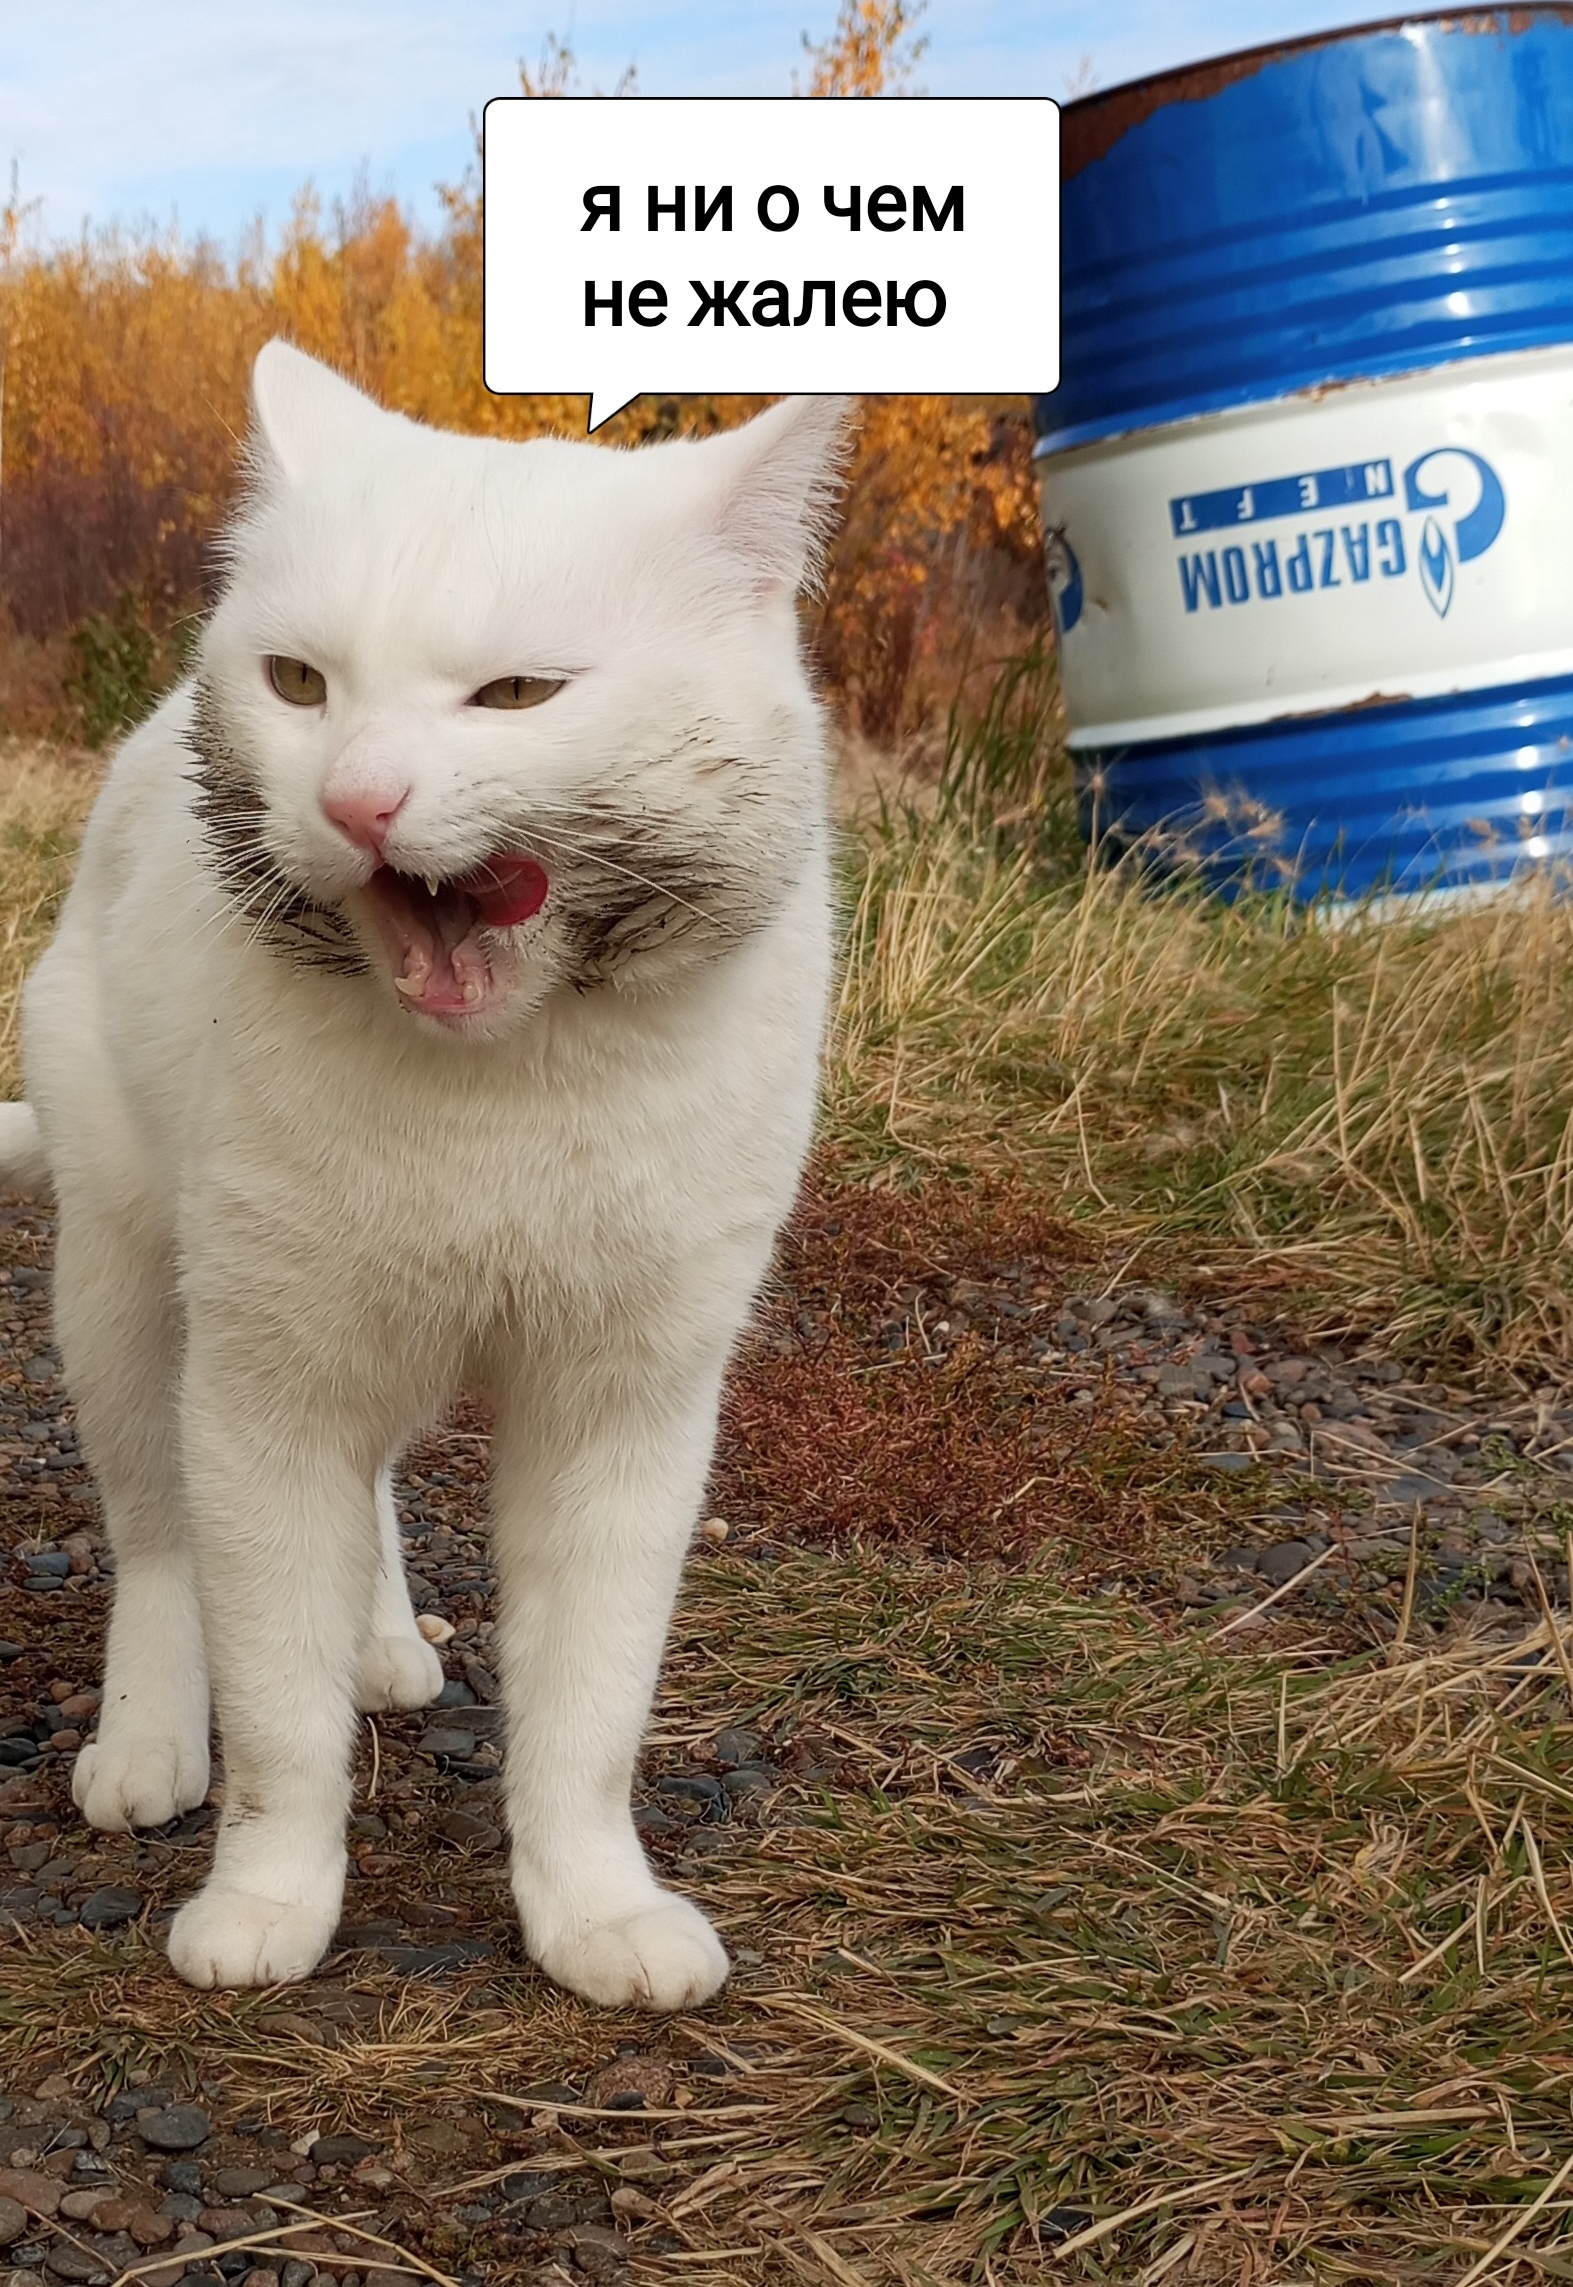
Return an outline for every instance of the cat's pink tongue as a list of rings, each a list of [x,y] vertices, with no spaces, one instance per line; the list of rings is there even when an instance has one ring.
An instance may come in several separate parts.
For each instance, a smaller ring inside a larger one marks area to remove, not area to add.
[[[531,858],[499,856],[491,859],[458,880],[455,886],[474,899],[487,925],[496,928],[515,926],[534,915],[544,903],[550,886],[544,869]]]
[[[550,886],[544,870],[532,859],[498,856],[452,882],[439,882],[434,892],[423,883],[384,866],[373,877],[367,888],[393,970],[395,986],[411,1008],[440,1017],[463,1017],[478,1013],[490,997],[493,980],[492,964],[479,941],[478,930],[512,927],[533,915],[543,905]]]

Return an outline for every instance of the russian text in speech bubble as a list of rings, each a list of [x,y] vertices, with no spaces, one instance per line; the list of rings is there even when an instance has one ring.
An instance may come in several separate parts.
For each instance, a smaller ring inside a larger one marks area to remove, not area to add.
[[[509,100],[490,101],[484,117],[484,374],[493,393],[589,393],[591,430],[641,393],[1047,393],[1059,380],[1059,107],[1050,98]]]

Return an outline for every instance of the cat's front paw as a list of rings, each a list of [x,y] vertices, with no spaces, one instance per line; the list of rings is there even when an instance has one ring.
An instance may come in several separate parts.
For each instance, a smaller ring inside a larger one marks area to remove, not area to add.
[[[177,1914],[170,1930],[168,1953],[172,1965],[182,1979],[197,1987],[244,1988],[298,1980],[308,1976],[327,1949],[337,1922],[338,1907],[282,1902],[212,1882]]]
[[[367,1643],[361,1662],[357,1686],[357,1706],[361,1711],[412,1710],[432,1704],[440,1694],[445,1681],[442,1663],[435,1649],[418,1635],[376,1635]]]
[[[74,1801],[89,1825],[112,1833],[162,1825],[202,1803],[210,1784],[207,1740],[135,1732],[99,1740],[82,1748],[75,1759],[71,1781]]]
[[[726,1952],[710,1923],[687,1899],[659,1892],[650,1904],[607,1921],[576,1927],[544,1944],[535,1954],[543,1970],[557,1983],[595,2003],[609,2007],[631,2006],[664,2012],[695,2006],[711,1997],[724,1983],[730,1967]]]

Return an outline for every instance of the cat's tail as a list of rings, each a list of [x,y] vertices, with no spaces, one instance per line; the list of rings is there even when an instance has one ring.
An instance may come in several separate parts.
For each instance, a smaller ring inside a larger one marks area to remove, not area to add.
[[[47,1198],[51,1190],[51,1177],[34,1112],[26,1102],[0,1102],[0,1189],[17,1192],[32,1198]]]

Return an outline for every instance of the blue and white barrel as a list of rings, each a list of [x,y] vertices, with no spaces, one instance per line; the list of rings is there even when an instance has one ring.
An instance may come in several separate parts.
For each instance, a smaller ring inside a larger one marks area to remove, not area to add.
[[[1038,401],[1039,455],[1065,696],[1085,813],[1118,841],[1151,835],[1196,857],[1221,886],[1289,887],[1301,898],[1494,882],[1573,853],[1573,7],[1519,6],[1414,18],[1218,60],[1079,101],[1063,113],[1063,385]]]

